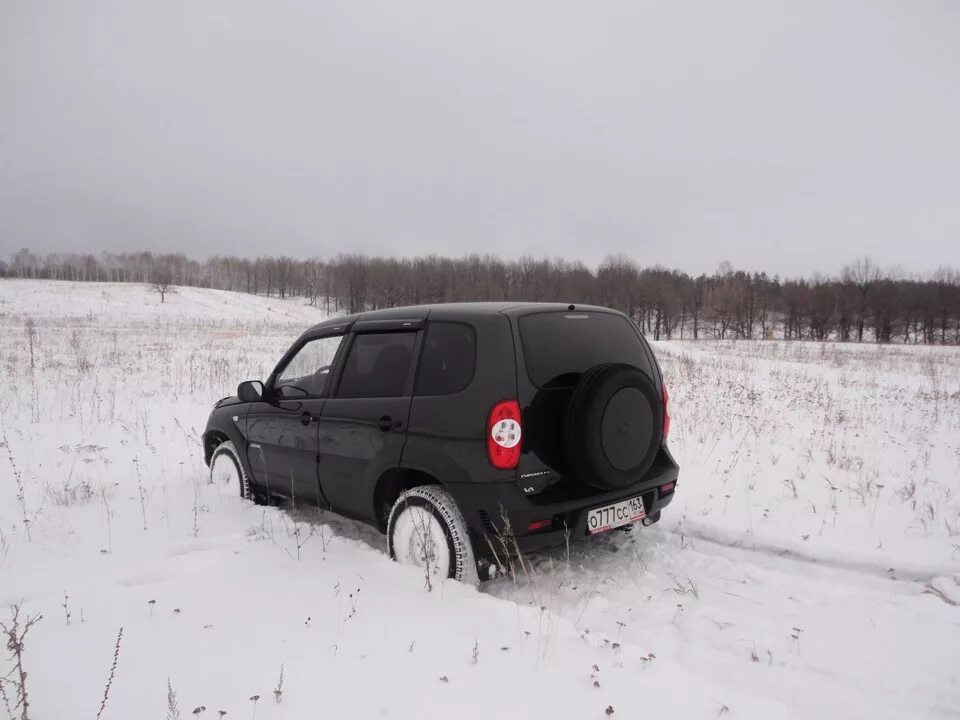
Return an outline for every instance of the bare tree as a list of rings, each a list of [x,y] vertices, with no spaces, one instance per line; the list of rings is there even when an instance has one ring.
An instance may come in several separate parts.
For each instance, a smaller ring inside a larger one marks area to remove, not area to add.
[[[693,276],[663,267],[643,267],[626,254],[607,256],[596,270],[562,259],[525,257],[509,261],[488,254],[456,258],[425,256],[413,258],[379,257],[351,254],[325,259],[298,260],[286,257],[262,257],[252,260],[231,256],[214,256],[201,263],[180,254],[155,254],[148,252],[81,254],[56,252],[41,256],[24,248],[0,264],[0,277],[144,283],[164,301],[178,287],[206,287],[299,299],[330,312],[351,312],[410,304],[482,300],[533,300],[579,304],[600,304],[620,309],[655,339],[675,337],[773,338],[775,332],[786,338],[862,341],[868,330],[877,342],[960,344],[960,272],[944,267],[929,276],[906,277],[881,270],[870,258],[860,258],[843,268],[839,276],[789,279],[742,271],[724,262],[713,275]]]
[[[173,285],[172,273],[168,267],[161,267],[154,272],[154,277],[151,286],[151,291],[160,295],[161,303],[164,303],[167,295],[178,293],[177,288]]]
[[[869,256],[856,259],[852,264],[843,267],[843,282],[857,290],[858,303],[855,310],[857,333],[857,341],[862,342],[867,318],[871,293],[876,285],[882,278],[882,273]]]

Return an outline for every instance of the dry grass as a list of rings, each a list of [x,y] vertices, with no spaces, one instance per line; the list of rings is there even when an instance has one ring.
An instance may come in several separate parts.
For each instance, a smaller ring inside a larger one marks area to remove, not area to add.
[[[716,503],[717,496],[752,497],[761,510],[746,521],[774,520],[778,509],[768,505],[788,500],[805,505],[807,514],[825,516],[829,527],[840,513],[863,512],[868,524],[893,521],[900,532],[939,536],[956,534],[960,517],[960,353],[955,348],[758,341],[751,342],[657,343],[670,393],[674,421],[671,445],[685,465],[684,470],[706,474],[715,491],[703,495],[698,512],[708,516],[724,512],[725,503]],[[782,488],[779,499],[770,486]]]

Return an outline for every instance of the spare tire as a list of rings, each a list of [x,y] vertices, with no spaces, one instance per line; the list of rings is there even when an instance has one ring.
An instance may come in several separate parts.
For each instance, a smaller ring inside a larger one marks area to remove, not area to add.
[[[662,400],[652,379],[636,367],[613,363],[594,366],[583,373],[570,398],[565,414],[563,434],[565,451],[570,468],[579,481],[600,489],[611,490],[624,488],[639,482],[654,462],[662,441],[663,415]]]

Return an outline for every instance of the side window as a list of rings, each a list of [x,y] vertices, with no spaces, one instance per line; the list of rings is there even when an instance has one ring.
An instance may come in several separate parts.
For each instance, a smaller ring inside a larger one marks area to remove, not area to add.
[[[434,322],[428,324],[419,368],[415,394],[421,396],[450,394],[458,392],[466,388],[473,378],[476,361],[476,334],[473,328],[466,324],[451,322]]]
[[[275,380],[275,390],[283,397],[293,397],[316,396],[323,394],[330,376],[330,370],[339,347],[344,336],[333,336],[321,338],[307,342],[288,363]]]
[[[378,333],[359,334],[355,338],[346,361],[337,393],[337,397],[354,398],[379,397],[399,397],[403,395],[411,363],[416,332]]]

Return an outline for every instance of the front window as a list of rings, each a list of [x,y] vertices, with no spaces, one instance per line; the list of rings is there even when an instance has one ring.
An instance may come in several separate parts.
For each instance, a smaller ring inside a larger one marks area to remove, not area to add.
[[[277,378],[275,385],[276,392],[282,397],[317,397],[324,393],[336,353],[344,336],[331,336],[308,341],[287,364]]]

